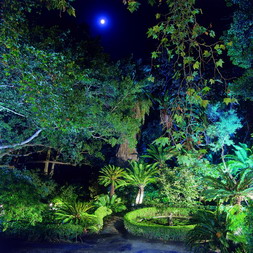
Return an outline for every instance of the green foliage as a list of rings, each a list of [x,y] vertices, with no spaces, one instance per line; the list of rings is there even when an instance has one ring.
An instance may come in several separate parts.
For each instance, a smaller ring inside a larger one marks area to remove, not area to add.
[[[233,64],[241,67],[246,69],[252,67],[253,49],[253,34],[252,30],[253,22],[253,15],[252,17],[253,9],[253,3],[249,0],[242,0],[240,1],[233,1],[239,8],[236,9],[233,16],[233,21],[230,26],[229,30],[227,30],[225,35],[223,38],[228,46],[227,45],[228,50],[228,54],[231,59]]]
[[[39,222],[43,221],[43,213],[48,207],[46,203],[48,198],[50,194],[52,194],[55,188],[55,184],[51,181],[42,181],[37,175],[32,173],[28,171],[20,171],[16,169],[12,169],[0,168],[0,192],[1,214],[1,220],[4,230],[9,228],[15,226],[15,222],[19,222],[25,227],[30,225],[34,225]]]
[[[246,243],[246,216],[247,214],[245,208],[246,210],[246,208],[239,205],[236,205],[232,206],[225,206],[224,209],[226,211],[227,215],[228,227],[230,232],[228,235],[228,239],[231,240],[236,243],[241,243],[245,245]]]
[[[71,203],[64,203],[60,207],[56,207],[55,215],[55,219],[62,222],[64,224],[69,224],[79,225],[83,227],[83,230],[86,230],[97,233],[98,232],[102,229],[103,225],[103,218],[108,215],[112,213],[112,210],[107,207],[103,206],[98,208],[94,213],[95,214],[89,214],[87,211],[91,209],[93,207],[91,203],[83,202],[75,202]]]
[[[140,186],[141,186],[145,187],[147,184],[156,182],[155,174],[156,176],[157,174],[156,164],[148,164],[141,161],[137,162],[138,161],[132,161],[131,163],[130,161],[131,168],[127,168],[124,177],[126,184],[128,184],[139,187]]]
[[[211,150],[215,151],[216,152],[222,149],[225,145],[229,146],[234,144],[234,143],[230,136],[231,136],[236,133],[236,131],[242,127],[241,121],[239,117],[237,115],[235,110],[231,109],[227,111],[221,111],[220,106],[221,105],[217,104],[209,107],[208,114],[209,119],[213,122],[213,123],[208,126],[207,130],[207,134],[211,139],[212,137],[212,143],[210,144]]]
[[[107,207],[103,206],[100,207],[95,211],[94,216],[96,219],[96,223],[94,227],[93,225],[92,232],[96,232],[96,233],[100,231],[103,227],[103,221],[104,217],[105,217],[111,214],[112,212],[112,210]]]
[[[106,166],[100,170],[100,175],[98,179],[99,183],[105,186],[111,186],[110,196],[112,197],[113,193],[114,195],[114,190],[123,185],[124,183],[123,177],[125,172],[126,171],[122,168],[112,165],[108,165]]]
[[[207,200],[217,200],[222,202],[229,201],[241,204],[241,201],[250,198],[253,192],[253,171],[247,168],[242,170],[235,175],[231,174],[229,171],[225,171],[219,168],[218,167],[219,173],[219,177],[215,178],[211,176],[207,176],[205,179],[209,189],[207,189],[204,193]]]
[[[81,225],[85,227],[86,228],[90,226],[90,225],[94,223],[94,217],[86,212],[91,209],[93,207],[91,203],[81,202],[76,201],[72,203],[64,203],[58,207],[56,207],[55,217],[57,217],[55,219],[63,223],[71,223],[77,225]]]
[[[240,145],[233,145],[235,155],[226,155],[225,158],[227,161],[227,163],[232,173],[236,175],[240,170],[247,168],[252,168],[253,166],[253,161],[252,150],[249,148],[248,148],[246,144],[240,143],[238,144]]]
[[[231,96],[236,96],[240,98],[240,99],[252,101],[253,99],[253,68],[245,70],[245,71],[241,77],[237,78],[234,82],[230,83],[229,84],[229,91]]]
[[[126,210],[126,207],[122,201],[122,199],[118,197],[114,194],[111,198],[109,195],[100,195],[96,197],[96,201],[95,201],[94,205],[98,207],[106,207],[112,210],[113,213],[117,213]]]
[[[147,150],[146,149],[147,154],[141,156],[144,158],[150,158],[156,162],[160,168],[164,168],[166,165],[166,161],[167,161],[175,154],[172,152],[172,148],[168,147],[164,147],[161,145],[153,145],[151,144]]]
[[[188,169],[184,168],[175,167],[173,168],[165,168],[159,173],[159,177],[158,179],[160,183],[161,193],[162,196],[166,196],[169,205],[174,206],[186,207],[187,206],[193,206],[199,204],[198,200],[200,195],[200,190],[199,188],[200,182],[192,172]]]
[[[64,203],[64,202],[69,203],[74,203],[78,198],[77,189],[78,188],[72,185],[68,185],[70,186],[64,186],[60,188],[56,194],[56,196],[52,201],[52,203],[56,205],[60,205]]]
[[[30,226],[25,228],[21,225],[20,227],[17,223],[13,227],[5,232],[5,235],[17,238],[20,238],[24,240],[43,241],[55,242],[62,241],[77,240],[79,236],[83,234],[84,230],[83,226],[79,225],[69,224],[51,224],[39,223],[34,226]]]
[[[248,249],[248,252],[251,253],[253,252],[253,226],[252,222],[253,216],[253,204],[251,200],[250,203],[247,209],[247,215],[245,220],[246,224],[246,237]]]
[[[242,252],[246,252],[243,243],[237,243],[229,239],[229,235],[231,236],[233,233],[230,228],[232,222],[229,220],[226,212],[218,209],[214,212],[210,211],[200,211],[196,213],[193,217],[196,221],[197,224],[194,229],[189,232],[187,238],[187,244],[194,248],[195,252],[208,252],[211,250],[215,250],[219,249],[223,253]]]
[[[167,208],[162,210],[154,207],[150,208],[146,208],[138,209],[134,211],[127,213],[124,217],[124,224],[127,230],[132,234],[137,236],[141,236],[145,238],[152,239],[158,239],[170,241],[185,241],[187,233],[194,228],[194,225],[178,226],[149,225],[144,222],[140,222],[144,218],[151,218],[155,216],[164,215],[168,215],[168,217],[171,213],[174,215],[189,216],[195,210],[184,208]]]
[[[101,160],[103,156],[101,150],[103,145],[109,144],[113,146],[128,140],[131,146],[136,146],[135,136],[138,131],[144,116],[150,106],[150,101],[142,96],[144,87],[150,82],[143,78],[136,77],[134,73],[136,66],[129,62],[125,63],[109,64],[102,53],[98,54],[94,59],[89,52],[88,57],[84,52],[88,51],[90,41],[82,41],[77,43],[68,32],[60,33],[52,28],[48,30],[42,26],[35,28],[33,23],[28,20],[23,12],[26,7],[34,14],[39,6],[31,1],[15,1],[3,10],[3,21],[1,25],[0,47],[1,55],[0,76],[2,81],[0,87],[0,116],[1,124],[0,129],[4,134],[1,140],[1,157],[11,153],[15,154],[19,148],[23,152],[43,150],[43,147],[49,147],[60,154],[59,159],[75,164],[89,162],[94,155]],[[69,9],[68,1],[46,1],[49,9],[59,8],[62,12]],[[62,43],[55,39],[59,33]],[[38,130],[40,135],[33,136]],[[135,111],[138,106],[139,114]],[[6,0],[6,6],[10,2]],[[128,72],[126,68],[133,70]],[[25,139],[30,141],[24,143]]]

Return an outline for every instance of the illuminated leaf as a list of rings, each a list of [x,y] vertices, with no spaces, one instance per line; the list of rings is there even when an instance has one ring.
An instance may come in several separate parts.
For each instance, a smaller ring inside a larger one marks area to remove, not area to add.
[[[200,65],[200,63],[201,62],[197,61],[193,64],[193,69],[199,69]]]
[[[156,15],[156,19],[160,19],[161,15],[162,14],[158,13]]]
[[[212,54],[207,50],[205,50],[203,54],[203,56],[207,58],[208,57]]]
[[[201,107],[202,105],[205,109],[209,103],[209,100],[202,100],[201,103]]]
[[[216,63],[217,68],[218,67],[222,67],[224,62],[222,59],[219,59]]]
[[[158,52],[155,51],[151,53],[151,57],[154,59],[158,58]]]
[[[207,86],[203,88],[202,91],[204,93],[206,93],[210,91],[211,89],[211,88]]]
[[[227,105],[232,102],[231,98],[225,98],[224,97],[223,102]]]

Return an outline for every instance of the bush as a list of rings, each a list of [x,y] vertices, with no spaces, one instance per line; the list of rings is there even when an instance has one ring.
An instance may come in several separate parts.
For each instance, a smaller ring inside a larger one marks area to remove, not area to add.
[[[101,195],[96,197],[95,206],[100,207],[106,207],[112,210],[113,213],[117,213],[126,210],[126,207],[122,201],[121,198],[117,197],[115,194],[111,197],[108,195]]]
[[[45,203],[47,202],[50,195],[55,190],[55,185],[53,181],[45,181],[41,180],[37,174],[32,173],[29,171],[21,171],[14,169],[0,168],[0,212],[2,225],[4,230],[15,225],[19,221],[23,221],[24,226],[33,225],[43,220],[43,212],[49,207]]]
[[[5,232],[5,235],[10,237],[11,236],[17,238],[19,238],[32,241],[49,241],[53,242],[58,241],[62,241],[77,240],[78,237],[82,235],[84,231],[83,227],[79,225],[69,224],[44,224],[40,223],[33,226],[24,227],[23,225],[19,224],[17,224],[10,229]]]
[[[185,241],[188,232],[193,229],[196,225],[174,226],[152,225],[139,222],[144,218],[148,219],[153,217],[162,215],[164,216],[168,216],[172,213],[173,215],[188,216],[192,215],[196,210],[185,208],[174,208],[172,207],[164,209],[159,209],[155,207],[147,208],[140,209],[127,213],[124,217],[124,223],[125,227],[131,234],[144,237],[150,239],[157,239],[173,241]]]

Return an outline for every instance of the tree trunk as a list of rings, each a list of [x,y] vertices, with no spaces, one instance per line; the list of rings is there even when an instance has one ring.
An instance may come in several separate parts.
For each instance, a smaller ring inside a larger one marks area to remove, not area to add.
[[[240,207],[241,206],[242,198],[243,200],[242,196],[238,196],[236,199],[236,205],[237,203]]]
[[[136,148],[130,148],[129,145],[128,141],[126,139],[125,141],[122,145],[121,143],[118,151],[116,155],[117,158],[122,161],[125,162],[129,160],[133,160],[137,161],[138,159],[138,154]]]
[[[110,198],[112,198],[112,197],[115,193],[115,188],[114,183],[112,183],[110,189]]]
[[[140,204],[140,198],[141,194],[140,187],[138,191],[138,192],[135,203],[136,205]]]
[[[138,195],[137,193],[136,201],[136,205],[141,204],[143,203],[144,193],[144,187],[143,186],[139,186]]]
[[[52,178],[54,174],[55,164],[54,162],[51,167],[50,173],[49,174],[50,178]]]
[[[140,197],[139,204],[142,204],[143,203],[144,195],[144,187],[142,186],[140,186]]]
[[[49,174],[50,178],[53,177],[55,169],[55,165],[56,163],[52,163],[51,169]],[[59,156],[59,154],[57,154],[55,160],[55,162],[58,160]]]
[[[48,149],[47,155],[44,167],[44,173],[45,175],[49,175],[49,164],[51,152],[51,149]]]

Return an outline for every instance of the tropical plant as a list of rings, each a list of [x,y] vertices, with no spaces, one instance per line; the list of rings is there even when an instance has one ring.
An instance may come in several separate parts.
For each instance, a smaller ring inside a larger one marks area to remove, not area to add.
[[[246,252],[242,243],[237,244],[233,241],[229,239],[229,235],[233,233],[230,229],[231,220],[227,218],[227,213],[223,210],[218,209],[214,212],[210,211],[200,211],[193,216],[193,219],[197,222],[195,228],[188,233],[187,243],[192,249],[193,247],[195,252],[202,252],[204,253],[214,251],[218,249],[222,253],[231,253],[242,252],[240,253]]]
[[[115,193],[115,189],[123,185],[124,181],[123,179],[124,173],[124,169],[113,165],[108,165],[101,169],[99,179],[99,183],[105,186],[109,186],[110,184],[110,197],[112,197]]]
[[[230,167],[231,171],[233,174],[237,174],[241,169],[249,168],[253,168],[253,156],[252,151],[247,145],[243,143],[239,143],[239,145],[233,145],[235,149],[234,152],[236,154],[232,155],[226,155],[225,158],[227,161],[228,166]]]
[[[206,200],[217,200],[221,202],[230,201],[235,202],[240,205],[241,205],[242,200],[248,199],[248,198],[252,197],[253,191],[253,171],[247,168],[243,169],[239,172],[238,172],[236,176],[233,175],[227,171],[225,171],[218,167],[219,173],[219,177],[217,178],[210,176],[205,177],[205,179],[209,188],[204,193]]]
[[[163,168],[166,167],[166,161],[168,161],[172,156],[173,158],[174,153],[172,153],[172,149],[169,147],[164,147],[161,145],[157,145],[151,144],[147,150],[145,151],[148,153],[142,156],[144,158],[150,158],[156,162],[158,163],[159,168]]]
[[[82,202],[74,201],[76,202],[68,203],[64,203],[56,210],[55,215],[55,219],[62,222],[63,223],[71,223],[77,225],[83,225],[84,227],[88,227],[95,222],[95,221],[94,217],[86,212],[91,209],[93,207],[91,203],[86,202]]]
[[[130,185],[135,186],[139,188],[137,196],[135,202],[136,205],[141,204],[143,203],[144,193],[144,189],[147,184],[156,182],[157,179],[155,177],[157,174],[157,164],[148,164],[141,161],[137,162],[138,161],[132,161],[131,163],[130,161],[131,168],[127,168],[125,175],[124,173],[124,178],[126,182],[126,185]]]
[[[191,171],[185,167],[184,168],[180,167],[175,167],[173,168],[166,168],[159,173],[158,183],[160,183],[160,187],[161,195],[166,197],[170,205],[175,206],[180,206],[184,207],[189,206],[193,206],[201,203],[198,201],[200,193],[200,182],[198,178]]]
[[[121,198],[117,197],[115,194],[111,197],[108,195],[103,195],[97,196],[94,205],[98,207],[102,207],[103,206],[108,208],[111,209],[113,213],[122,212],[120,211],[126,210],[126,207],[122,201]]]

